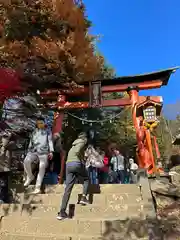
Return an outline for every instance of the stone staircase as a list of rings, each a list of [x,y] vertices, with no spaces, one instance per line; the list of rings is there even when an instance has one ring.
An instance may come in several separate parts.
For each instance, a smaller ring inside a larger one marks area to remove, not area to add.
[[[100,239],[104,240],[137,239],[149,239],[149,219],[153,219],[155,217],[155,213],[151,195],[148,185],[145,183],[140,185],[134,184],[94,185],[91,186],[89,199],[91,204],[87,206],[82,206],[77,203],[82,189],[82,185],[75,185],[71,197],[69,205],[69,213],[72,218],[61,221],[56,220],[57,214],[64,190],[64,185],[48,186],[47,185],[44,194],[34,195],[30,194],[31,190],[31,185],[28,191],[30,192],[25,193],[18,187],[13,189],[15,201],[11,204],[0,204],[0,211],[1,220],[0,225],[0,239],[3,240],[86,240],[96,240]]]

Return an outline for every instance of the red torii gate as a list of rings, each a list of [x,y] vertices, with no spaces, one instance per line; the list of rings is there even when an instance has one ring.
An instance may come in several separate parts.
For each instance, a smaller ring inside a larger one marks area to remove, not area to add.
[[[172,73],[176,71],[179,68],[171,68],[165,70],[151,73],[133,76],[121,77],[116,78],[112,79],[107,79],[100,81],[88,82],[84,82],[76,88],[72,89],[52,90],[48,90],[40,94],[45,99],[50,99],[52,100],[56,98],[58,100],[54,104],[50,104],[52,109],[58,109],[55,115],[53,133],[59,132],[62,130],[62,126],[64,110],[70,109],[99,107],[120,106],[132,106],[132,114],[134,126],[136,131],[137,143],[137,155],[139,166],[146,169],[150,174],[156,172],[155,163],[152,148],[151,133],[150,133],[155,124],[157,126],[157,120],[156,116],[159,116],[161,111],[162,105],[162,97],[158,96],[148,97],[143,96],[139,96],[138,92],[141,90],[159,88],[168,84],[169,79]],[[104,100],[102,96],[104,92],[105,93],[111,93],[114,92],[127,92],[129,96],[128,98],[122,99]],[[74,96],[81,96],[89,94],[89,102],[69,102],[67,97]],[[145,117],[145,110],[148,109],[148,112],[153,105],[155,110],[154,112],[155,116],[153,114],[151,108],[150,119],[149,123],[147,117]],[[160,156],[158,148],[155,137],[154,136],[154,145],[158,159]],[[61,168],[60,181],[62,181],[64,165],[64,161],[62,161]],[[96,93],[96,96],[92,94],[95,89]]]
[[[115,106],[132,106],[132,113],[134,126],[136,131],[137,143],[137,155],[139,166],[146,169],[150,174],[156,171],[152,149],[152,146],[150,130],[153,128],[153,124],[157,125],[156,118],[156,113],[157,111],[157,116],[160,115],[162,104],[162,97],[149,97],[139,96],[138,92],[141,90],[157,88],[168,84],[168,81],[172,73],[176,71],[179,68],[171,68],[165,70],[151,73],[133,76],[115,78],[113,79],[106,79],[101,81],[87,82],[82,83],[76,88],[70,89],[66,88],[60,89],[53,89],[53,83],[51,89],[41,92],[41,96],[46,100],[52,99],[56,102],[52,104],[47,104],[52,109],[57,110],[55,115],[53,131],[55,133],[59,133],[62,129],[64,110],[68,109]],[[18,78],[18,76],[16,72],[10,69],[0,69],[0,100],[2,101],[7,97],[13,96],[15,93],[24,91],[27,85],[23,80],[22,76]],[[119,92],[125,92],[126,91],[130,98],[122,99],[104,100],[102,96],[104,93]],[[68,96],[81,96],[89,94],[89,102],[68,102]],[[60,181],[61,183],[63,176],[64,162],[62,158],[61,166]],[[158,156],[159,156],[158,147],[155,141],[155,148]],[[151,108],[154,107],[154,110]]]

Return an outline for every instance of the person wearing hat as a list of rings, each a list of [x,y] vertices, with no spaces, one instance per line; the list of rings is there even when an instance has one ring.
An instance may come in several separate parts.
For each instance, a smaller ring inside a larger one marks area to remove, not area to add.
[[[39,170],[36,182],[35,189],[33,193],[36,194],[40,193],[40,191],[46,168],[48,164],[48,159],[52,159],[53,155],[54,148],[53,147],[52,137],[50,133],[49,134],[45,126],[45,121],[43,117],[39,117],[36,123],[36,128],[34,132],[32,134],[28,148],[28,151],[24,161],[24,170],[26,174],[26,180],[24,184],[24,187],[28,187],[33,180],[34,176],[32,172],[32,168],[31,164],[35,161],[39,161]]]
[[[64,194],[62,200],[60,211],[58,214],[57,219],[60,220],[67,218],[68,218],[68,213],[67,215],[66,210],[72,190],[74,185],[76,181],[79,177],[83,178],[84,181],[83,186],[83,192],[82,197],[79,203],[83,205],[89,204],[88,203],[88,201],[86,197],[88,193],[89,183],[88,173],[87,172],[85,167],[84,158],[84,150],[87,143],[88,142],[86,133],[80,133],[78,137],[72,144],[72,146],[68,153],[66,165],[66,185]]]

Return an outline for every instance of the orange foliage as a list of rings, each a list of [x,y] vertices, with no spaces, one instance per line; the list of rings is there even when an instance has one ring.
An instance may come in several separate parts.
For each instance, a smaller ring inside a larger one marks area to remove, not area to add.
[[[49,69],[54,70],[54,75],[63,74],[65,77],[65,81],[74,82],[92,80],[94,77],[99,75],[103,61],[100,57],[95,55],[93,45],[87,33],[88,31],[87,20],[84,14],[84,6],[81,4],[77,6],[73,0],[41,0],[37,1],[19,0],[19,3],[13,3],[3,8],[3,22],[0,18],[0,41],[3,42],[3,46],[0,50],[0,65],[6,65],[20,68],[23,62],[27,62],[33,57],[37,58],[41,57],[45,63],[44,64],[45,69]],[[41,78],[43,78],[44,71]]]

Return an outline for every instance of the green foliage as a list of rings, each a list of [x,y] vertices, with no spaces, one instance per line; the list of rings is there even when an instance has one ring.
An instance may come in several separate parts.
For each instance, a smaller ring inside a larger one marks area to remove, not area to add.
[[[161,156],[161,160],[163,164],[167,165],[169,162],[170,157],[172,154],[173,145],[172,144],[172,134],[169,121],[162,115],[159,120],[159,124],[158,124],[157,128],[154,133],[157,139],[157,141]]]
[[[65,136],[65,141],[66,151],[71,147],[72,141],[76,138],[78,133],[82,131],[86,131],[92,127],[97,133],[96,139],[98,144],[102,149],[107,150],[107,145],[110,143],[116,143],[124,154],[133,155],[136,144],[136,139],[135,132],[132,120],[131,108],[127,108],[121,109],[123,108],[111,107],[113,108],[97,109],[93,109],[77,110],[70,112],[79,118],[98,121],[97,123],[90,124],[77,119],[72,117],[73,116],[68,116],[67,120],[68,122],[68,126],[64,126]],[[108,99],[112,98],[123,97],[119,94],[113,93],[108,95]],[[111,121],[110,119],[114,117],[115,115],[119,115]]]
[[[131,108],[125,108],[121,110],[120,115],[114,120],[116,121],[110,122],[108,121],[103,127],[101,132],[101,136],[102,142],[111,143],[116,143],[119,147],[120,148],[122,153],[126,155],[133,155],[136,144],[136,138],[135,131],[132,120]],[[113,110],[112,113],[114,112]]]
[[[106,135],[107,129],[108,126],[108,129],[113,129],[114,123],[109,124],[109,123],[102,125],[99,123],[93,123],[92,126],[87,122],[74,118],[70,115],[69,115],[65,121],[64,126],[64,133],[65,133],[64,137],[65,141],[64,145],[67,151],[68,150],[69,150],[73,140],[76,138],[78,133],[82,131],[86,131],[91,128],[95,129],[98,133],[99,131],[98,138],[98,144],[102,142],[103,142],[103,147],[102,145],[103,149],[107,141],[103,139],[103,135]],[[70,113],[78,117],[83,119],[86,118],[86,119],[91,120],[100,121],[104,119],[104,117],[102,113],[107,111],[107,108],[106,110],[98,109],[80,109],[76,110],[72,110]],[[99,79],[112,78],[115,76],[114,69],[107,64],[106,64],[104,59],[102,55],[98,54],[95,54],[100,58],[101,58],[104,63],[101,68],[101,72],[99,76]],[[115,99],[118,97],[122,97],[122,94],[116,93],[112,93],[110,94],[106,94],[103,99]],[[82,97],[81,96],[77,98],[71,98],[70,101],[88,101],[89,97],[88,96]],[[107,116],[110,117],[116,110],[117,112],[117,108],[111,108],[110,114]],[[118,111],[120,110],[119,108]]]

